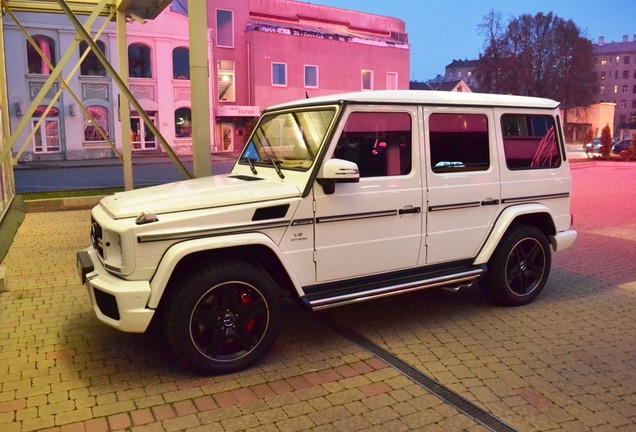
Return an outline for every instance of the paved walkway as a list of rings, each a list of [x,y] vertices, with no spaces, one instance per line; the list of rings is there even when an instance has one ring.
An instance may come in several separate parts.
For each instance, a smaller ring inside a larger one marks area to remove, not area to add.
[[[323,324],[322,320],[290,306],[281,335],[270,354],[259,365],[241,373],[218,377],[191,376],[176,368],[158,332],[141,335],[123,334],[96,321],[75,270],[74,253],[88,244],[89,210],[58,212],[28,213],[3,264],[8,270],[9,291],[0,294],[0,431],[219,431],[358,431],[484,431],[489,429],[441,399],[380,358]],[[492,307],[476,289],[454,294],[437,289],[330,310],[325,316],[370,341],[518,431],[636,431],[636,187],[636,167],[617,165],[609,167],[585,165],[573,167],[575,228],[581,233],[574,249],[555,255],[552,274],[546,289],[535,303],[519,308]]]

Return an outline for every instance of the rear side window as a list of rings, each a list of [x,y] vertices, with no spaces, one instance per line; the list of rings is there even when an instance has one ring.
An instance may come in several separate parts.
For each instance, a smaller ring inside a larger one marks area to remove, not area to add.
[[[431,168],[434,173],[480,171],[489,170],[490,163],[488,120],[486,116],[481,114],[448,113],[450,114],[431,114],[429,118],[429,129]]]
[[[559,149],[554,118],[549,116],[514,114],[506,114],[501,117],[505,156],[507,167],[512,170],[535,169],[557,167],[561,165],[561,156]]]

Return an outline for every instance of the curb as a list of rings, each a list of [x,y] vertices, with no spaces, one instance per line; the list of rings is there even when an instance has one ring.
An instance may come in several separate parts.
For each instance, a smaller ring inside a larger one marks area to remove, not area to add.
[[[24,208],[25,212],[30,213],[44,212],[63,211],[81,210],[90,209],[97,205],[104,196],[90,196],[88,197],[78,197],[62,198],[44,199],[28,201],[24,201]]]

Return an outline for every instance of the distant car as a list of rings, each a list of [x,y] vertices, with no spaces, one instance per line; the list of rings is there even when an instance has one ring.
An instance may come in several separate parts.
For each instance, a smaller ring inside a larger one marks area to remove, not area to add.
[[[627,138],[620,141],[615,144],[612,148],[612,152],[616,154],[620,154],[623,150],[628,150],[631,145],[632,147],[632,140],[631,138]]]
[[[601,142],[600,137],[597,137],[590,143],[585,144],[585,153],[601,154],[601,150],[602,146]]]

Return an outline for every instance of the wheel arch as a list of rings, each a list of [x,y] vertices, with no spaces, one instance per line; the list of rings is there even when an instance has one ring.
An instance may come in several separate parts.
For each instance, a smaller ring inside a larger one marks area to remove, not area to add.
[[[548,237],[556,234],[556,227],[551,213],[549,209],[543,205],[539,204],[526,204],[506,208],[499,216],[484,245],[475,259],[474,264],[482,264],[487,263],[502,239],[510,229],[519,224],[524,224],[534,226],[543,232]]]
[[[212,265],[216,262],[231,260],[244,260],[264,268],[280,288],[284,296],[298,296],[300,284],[283,257],[269,237],[259,234],[237,235],[230,239],[225,236],[221,242],[213,239],[197,239],[176,244],[166,251],[151,282],[151,295],[148,302],[148,307],[155,308],[159,306],[161,299],[172,283],[178,280],[181,275],[187,274],[194,269]]]

